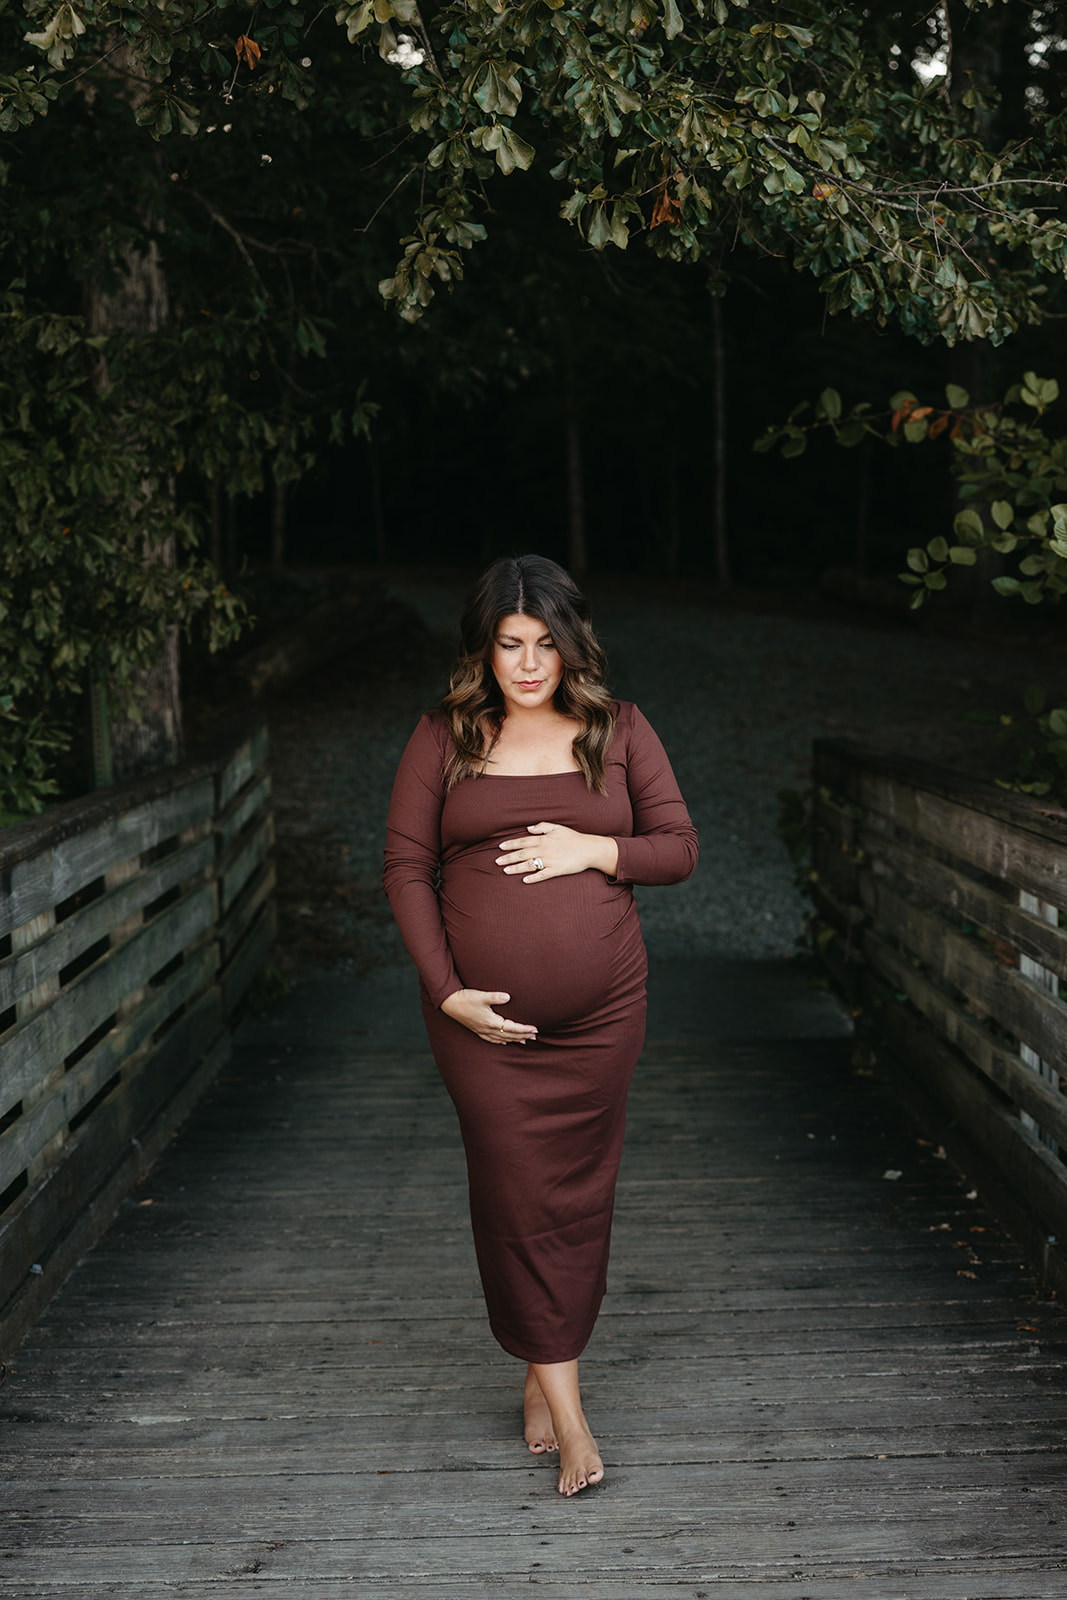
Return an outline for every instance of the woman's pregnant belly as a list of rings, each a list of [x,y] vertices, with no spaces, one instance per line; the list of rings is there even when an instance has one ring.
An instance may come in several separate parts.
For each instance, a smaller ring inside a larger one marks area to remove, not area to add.
[[[647,970],[636,905],[629,886],[612,884],[599,872],[591,871],[525,885],[519,875],[507,876],[480,851],[445,864],[440,897],[441,910],[458,975],[466,987],[509,993],[510,1001],[498,1009],[512,1020],[536,1026],[543,1033],[580,1028],[608,1018],[642,994]]]

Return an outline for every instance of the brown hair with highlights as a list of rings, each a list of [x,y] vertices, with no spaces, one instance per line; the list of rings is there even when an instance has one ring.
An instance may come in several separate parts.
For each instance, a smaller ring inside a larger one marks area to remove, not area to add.
[[[575,758],[591,790],[606,793],[604,766],[616,716],[614,703],[603,683],[607,657],[592,628],[588,604],[570,575],[552,560],[536,555],[500,558],[487,569],[469,595],[460,620],[461,653],[451,675],[449,692],[440,705],[448,720],[455,748],[445,774],[448,787],[482,772],[505,717],[503,700],[490,664],[500,620],[510,615],[524,615],[542,622],[550,632],[564,671],[554,698],[556,708],[582,725],[572,744]]]

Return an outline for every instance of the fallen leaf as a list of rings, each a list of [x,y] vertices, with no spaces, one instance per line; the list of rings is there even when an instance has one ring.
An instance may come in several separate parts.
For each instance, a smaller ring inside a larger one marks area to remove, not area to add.
[[[928,439],[935,439],[943,432],[948,425],[949,417],[947,414],[942,414],[934,419],[929,425],[928,434]]]
[[[884,1180],[895,1181],[903,1176],[902,1170],[894,1169],[888,1169],[882,1174]]]
[[[967,1269],[958,1269],[956,1275],[965,1278],[977,1281],[977,1274]]]

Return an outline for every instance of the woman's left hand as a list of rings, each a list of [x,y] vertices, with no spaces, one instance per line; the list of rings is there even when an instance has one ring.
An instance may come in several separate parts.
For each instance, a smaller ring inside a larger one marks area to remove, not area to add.
[[[535,883],[559,876],[574,875],[590,869],[602,871],[607,877],[614,877],[618,864],[618,844],[612,837],[583,834],[560,824],[540,822],[527,827],[527,837],[503,841],[500,846],[502,853],[495,861],[509,875],[523,874],[523,883]]]

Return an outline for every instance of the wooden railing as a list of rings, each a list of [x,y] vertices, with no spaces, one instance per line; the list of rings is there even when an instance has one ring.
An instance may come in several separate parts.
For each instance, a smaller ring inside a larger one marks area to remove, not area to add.
[[[228,1019],[263,961],[275,934],[266,728],[258,726],[231,739],[204,760],[55,808],[45,816],[0,832],[0,1354],[13,1349],[80,1255],[102,1233],[119,1202],[144,1172],[228,1054]]]
[[[912,1109],[1016,1235],[1053,1288],[1067,1292],[1067,1098],[1061,1091],[1060,1069],[1067,1071],[1067,1008],[1057,994],[1067,973],[1067,810],[918,762],[892,758],[847,741],[818,741],[814,750],[814,890],[818,914],[816,943],[833,978],[856,1010],[860,1047],[889,1075]]]

